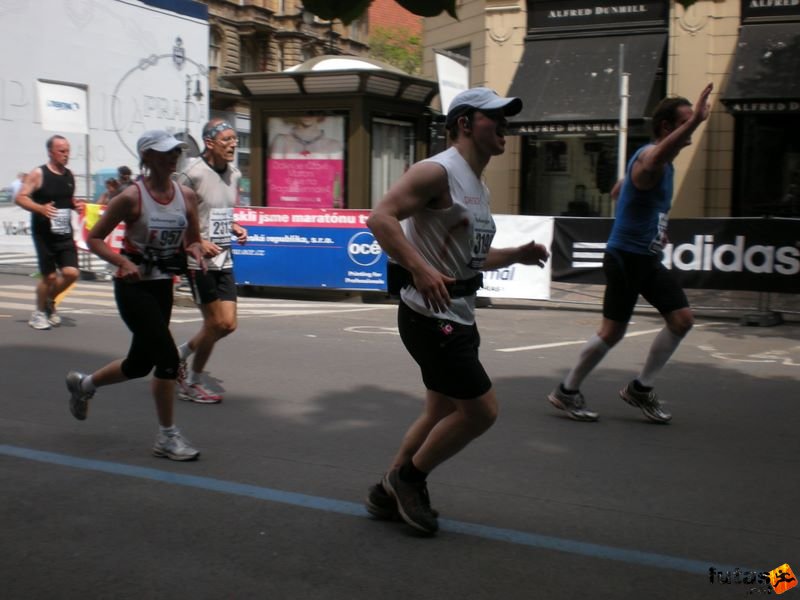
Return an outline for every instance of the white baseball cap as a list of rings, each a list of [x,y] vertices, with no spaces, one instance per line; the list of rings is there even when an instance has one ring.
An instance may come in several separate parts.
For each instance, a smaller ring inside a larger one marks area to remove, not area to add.
[[[454,123],[456,118],[471,109],[484,110],[492,110],[503,109],[505,115],[510,116],[518,114],[522,109],[522,99],[515,97],[508,98],[500,97],[494,90],[484,87],[475,87],[461,92],[455,96],[449,107],[446,120],[446,126],[450,126]]]
[[[148,130],[141,135],[137,142],[137,150],[140,158],[146,150],[154,150],[158,152],[168,152],[177,147],[184,149],[188,147],[186,143],[179,140],[165,130]]]

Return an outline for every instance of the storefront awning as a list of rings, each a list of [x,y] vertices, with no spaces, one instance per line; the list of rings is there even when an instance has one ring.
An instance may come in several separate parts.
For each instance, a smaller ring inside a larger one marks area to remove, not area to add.
[[[667,39],[667,33],[648,33],[596,37],[543,39],[526,41],[523,58],[519,65],[508,95],[522,97],[524,110],[512,119],[512,127],[525,132],[525,124],[552,123],[612,122],[619,120],[620,102],[620,45],[624,44],[623,71],[630,74],[628,120],[635,120],[645,118],[654,101],[660,99],[661,90],[653,90],[657,72],[661,65]]]
[[[783,23],[779,24],[755,24],[742,26],[728,81],[721,99],[733,113],[755,113],[800,112],[800,23]]]

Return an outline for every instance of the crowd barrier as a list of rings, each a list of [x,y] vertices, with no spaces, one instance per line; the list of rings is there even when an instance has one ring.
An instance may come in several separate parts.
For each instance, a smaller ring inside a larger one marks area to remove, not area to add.
[[[245,246],[234,245],[236,284],[251,286],[386,292],[386,256],[365,224],[370,211],[356,210],[243,207],[235,209],[235,220],[249,230],[249,240]],[[705,218],[701,219],[671,219],[668,230],[670,240],[664,251],[664,264],[674,272],[685,289],[735,290],[792,294],[800,293],[800,219],[780,218]],[[495,215],[497,230],[495,247],[517,246],[533,239],[551,248],[552,258],[543,268],[519,265],[485,273],[482,297],[549,300],[552,282],[603,284],[602,256],[613,219],[605,218],[551,217]],[[28,213],[15,206],[0,207],[0,252],[33,252]],[[78,248],[86,251],[86,235],[103,208],[89,203],[74,222]],[[104,268],[105,263],[82,251],[85,269],[95,270]],[[112,247],[120,248],[124,228],[120,226],[107,238]]]

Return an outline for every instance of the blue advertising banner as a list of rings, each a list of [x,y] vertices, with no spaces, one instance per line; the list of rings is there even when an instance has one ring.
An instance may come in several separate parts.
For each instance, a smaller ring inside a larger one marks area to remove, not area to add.
[[[386,256],[365,223],[370,213],[366,210],[298,209],[259,207],[243,207],[235,209],[234,220],[249,231],[247,245],[233,247],[235,280],[238,285],[382,291],[386,291]]]

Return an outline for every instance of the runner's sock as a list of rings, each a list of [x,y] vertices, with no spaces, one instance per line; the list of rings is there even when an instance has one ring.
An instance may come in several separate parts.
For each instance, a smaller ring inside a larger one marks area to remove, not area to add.
[[[186,342],[178,346],[179,360],[184,361],[193,353],[189,346],[189,342]]]
[[[652,344],[640,375],[637,378],[641,385],[645,387],[652,387],[654,384],[654,379],[661,370],[682,341],[683,337],[675,334],[665,326],[656,336]]]
[[[398,475],[401,480],[411,483],[415,483],[424,482],[429,474],[418,469],[413,463],[414,462],[410,460],[400,468]]]
[[[93,375],[88,375],[82,378],[80,383],[80,387],[83,392],[90,393],[94,393],[97,388],[93,381]]]
[[[202,373],[197,373],[190,369],[189,370],[186,380],[189,385],[201,383],[202,381]]]
[[[602,338],[595,334],[586,343],[581,351],[577,364],[572,369],[562,383],[563,387],[568,390],[579,390],[584,378],[597,366],[611,348]]]
[[[160,432],[167,436],[173,436],[180,432],[179,431],[177,427],[173,424],[173,425],[167,427],[163,426],[159,426]]]

